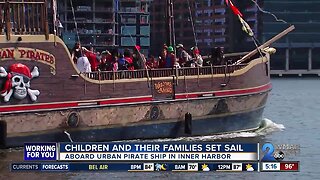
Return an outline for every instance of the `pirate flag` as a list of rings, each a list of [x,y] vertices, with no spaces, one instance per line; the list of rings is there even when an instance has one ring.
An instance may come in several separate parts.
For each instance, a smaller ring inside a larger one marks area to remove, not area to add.
[[[242,25],[242,30],[245,31],[248,35],[252,37],[254,34],[248,23],[243,19],[243,15],[242,14],[239,10],[233,3],[231,0],[225,0],[227,5],[231,8],[232,12],[237,16],[238,16],[239,19]]]

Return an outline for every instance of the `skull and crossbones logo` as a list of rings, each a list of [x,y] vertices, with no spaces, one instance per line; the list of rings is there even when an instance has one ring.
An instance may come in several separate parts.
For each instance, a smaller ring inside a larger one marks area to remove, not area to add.
[[[2,67],[0,67],[0,77],[4,77],[8,79],[4,83],[3,91],[2,89],[1,94],[2,97],[3,95],[5,103],[9,101],[12,95],[17,99],[21,100],[25,98],[28,94],[30,96],[31,101],[37,101],[37,96],[41,95],[39,90],[34,90],[30,89],[30,83],[31,79],[32,79],[39,76],[39,72],[38,67],[35,66],[31,73],[29,68],[26,65],[19,63],[16,64],[12,64],[9,68],[9,72],[8,72]]]

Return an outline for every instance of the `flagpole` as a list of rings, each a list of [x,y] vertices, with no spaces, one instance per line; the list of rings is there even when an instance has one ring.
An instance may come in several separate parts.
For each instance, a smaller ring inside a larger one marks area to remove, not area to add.
[[[57,4],[56,0],[52,0],[53,16],[53,21],[54,37],[54,46],[58,45],[57,44],[56,42],[57,30]]]
[[[250,52],[246,55],[236,62],[236,64],[240,64],[248,59],[254,55],[258,52],[258,48],[260,50],[265,48],[267,47],[276,41],[284,36],[290,32],[295,29],[295,26],[293,25],[291,26],[282,32],[272,38],[260,46],[256,49]]]

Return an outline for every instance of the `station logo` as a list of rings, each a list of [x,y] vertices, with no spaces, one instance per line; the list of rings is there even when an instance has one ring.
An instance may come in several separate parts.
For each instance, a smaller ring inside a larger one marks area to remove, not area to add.
[[[279,162],[285,159],[285,157],[295,156],[299,154],[300,152],[300,145],[296,144],[276,144],[274,145],[270,143],[264,143],[261,149],[262,153],[262,161],[277,161]]]

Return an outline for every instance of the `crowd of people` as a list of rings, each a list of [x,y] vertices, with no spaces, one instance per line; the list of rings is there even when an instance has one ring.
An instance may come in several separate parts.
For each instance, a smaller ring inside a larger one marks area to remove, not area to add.
[[[199,50],[197,47],[192,47],[189,54],[182,44],[178,44],[176,47],[176,54],[174,47],[170,46],[164,45],[160,56],[157,58],[153,56],[149,56],[147,59],[141,52],[141,47],[137,45],[133,47],[133,51],[131,53],[130,49],[124,49],[123,53],[119,53],[118,49],[114,49],[110,51],[106,50],[100,53],[95,51],[91,46],[89,49],[80,46],[82,45],[78,42],[77,42],[71,52],[73,62],[75,63],[80,72],[108,71],[132,70],[147,69],[168,68],[193,67],[203,67],[203,60]]]

